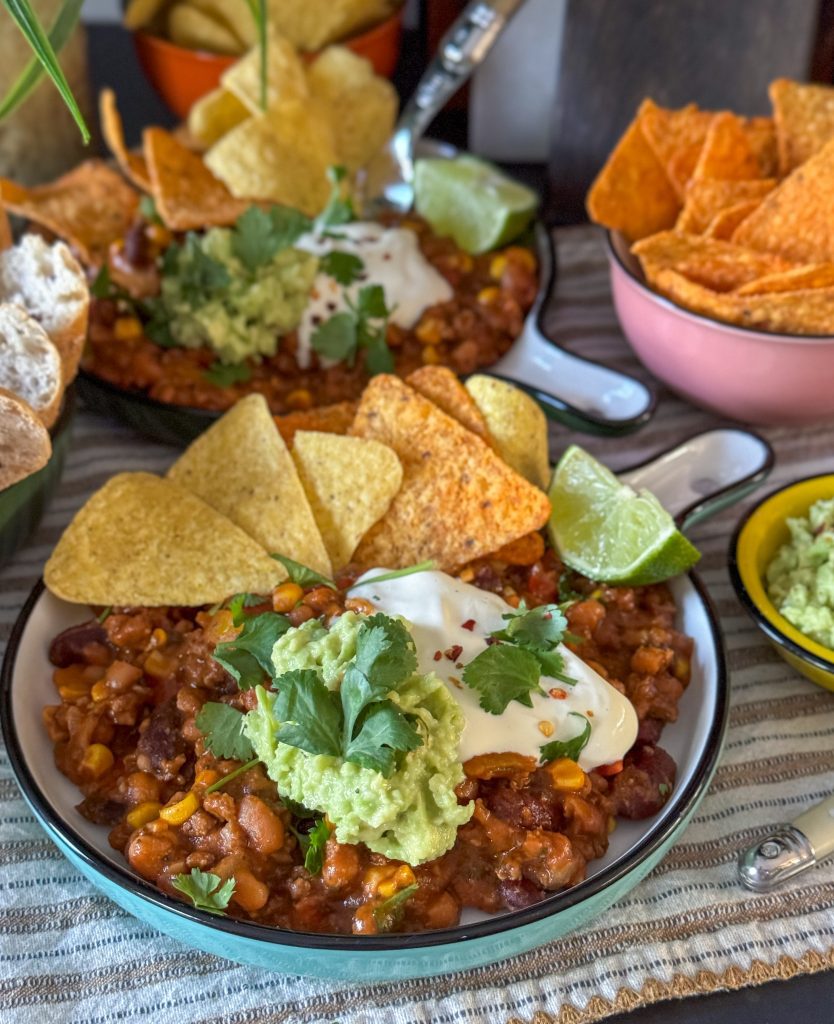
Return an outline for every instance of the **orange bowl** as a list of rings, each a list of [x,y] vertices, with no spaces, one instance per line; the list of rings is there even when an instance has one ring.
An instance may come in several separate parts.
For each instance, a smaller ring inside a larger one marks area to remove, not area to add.
[[[218,87],[222,73],[240,58],[231,56],[189,49],[175,44],[161,37],[136,30],[133,34],[137,56],[148,79],[166,104],[177,117],[184,119],[195,102],[208,92]],[[366,31],[342,41],[347,48],[370,61],[378,75],[389,77],[393,74],[399,56],[402,28],[403,10],[401,6],[393,15]],[[312,62],[316,54],[307,54],[304,58]]]

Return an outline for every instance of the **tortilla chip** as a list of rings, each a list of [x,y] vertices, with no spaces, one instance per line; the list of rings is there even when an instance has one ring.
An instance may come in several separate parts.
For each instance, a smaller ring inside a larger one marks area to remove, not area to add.
[[[715,217],[724,210],[739,203],[754,200],[759,201],[777,186],[775,179],[742,181],[714,179],[691,180],[687,186],[684,206],[675,224],[675,230],[693,234],[703,234]]]
[[[680,205],[677,194],[672,186],[662,165],[647,141],[640,127],[639,117],[629,126],[592,185],[586,200],[587,211],[592,221],[621,232],[631,241],[635,241],[672,226],[676,219]]]
[[[484,417],[495,448],[505,462],[533,484],[543,490],[547,488],[551,474],[549,457],[547,420],[539,405],[525,392],[505,381],[486,375],[474,375],[466,381],[466,390],[470,393]]]
[[[331,567],[325,547],[289,452],[275,427],[264,396],[253,394],[241,400],[190,445],[168,471],[167,478],[196,495],[234,522],[268,552],[282,554],[325,575],[330,575]]]
[[[714,114],[699,109],[694,103],[677,110],[662,108],[647,98],[641,105],[638,116],[640,126],[647,140],[667,174],[680,199],[684,198],[686,185],[692,175]]]
[[[171,482],[146,473],[124,473],[111,478],[75,515],[46,564],[44,577],[50,592],[69,602],[108,606],[200,605],[218,602],[237,592],[269,593],[286,575],[281,566],[240,528],[194,495]]]
[[[661,270],[673,269],[690,280],[718,292],[729,291],[759,277],[792,268],[790,262],[775,255],[759,253],[727,242],[676,232],[662,232],[635,244],[631,251],[639,258],[647,279],[652,286]]]
[[[99,99],[99,112],[103,137],[107,146],[128,178],[138,187],[146,192],[150,192],[151,188],[149,171],[144,156],[140,153],[129,151],[125,142],[122,120],[118,111],[115,94],[112,89],[106,88],[101,91]]]
[[[13,237],[9,219],[5,209],[2,205],[2,195],[0,195],[0,251],[11,247],[13,243]]]
[[[270,23],[298,49],[309,52],[314,52],[339,39],[346,38],[365,26],[376,25],[391,14],[391,0],[271,0],[269,7]]]
[[[834,261],[834,138],[815,155],[791,173],[736,230],[732,239],[733,243],[764,252],[778,253],[788,259],[804,264]]]
[[[177,3],[168,12],[166,21],[168,38],[175,44],[193,50],[219,54],[234,55],[241,53],[244,47],[241,41],[229,28],[225,23],[186,3]]]
[[[729,241],[738,227],[760,204],[761,200],[753,200],[746,200],[728,207],[717,213],[704,232],[705,237]]]
[[[488,444],[492,444],[486,420],[476,401],[454,372],[447,367],[427,365],[411,373],[405,380],[408,385],[435,404],[439,408],[481,438]]]
[[[758,162],[761,176],[765,178],[774,178],[779,176],[779,161],[776,129],[773,117],[760,117],[743,118],[743,126],[748,142]]]
[[[157,212],[170,230],[182,231],[232,224],[251,203],[234,198],[224,184],[213,175],[200,156],[192,152],[161,128],[152,127],[144,130],[143,137],[144,152],[148,164]]]
[[[309,96],[309,91],[303,65],[297,53],[288,40],[271,30],[268,40],[267,83],[267,110],[273,107],[283,100],[298,100]],[[261,56],[259,47],[255,47],[222,74],[221,79],[222,88],[236,97],[253,115],[258,116],[264,112],[261,103]]]
[[[206,165],[224,182],[234,196],[249,196],[293,207],[313,216],[321,211],[329,198],[330,190],[326,170],[337,162],[331,126],[326,112],[316,100],[283,100],[264,115],[248,119],[221,138],[205,155]]]
[[[778,145],[780,173],[785,176],[813,156],[834,137],[834,88],[826,85],[801,83],[782,78],[770,83],[769,94],[773,105]]]
[[[400,568],[433,558],[441,569],[451,570],[543,526],[551,513],[548,497],[507,466],[489,446],[395,376],[383,374],[373,377],[362,396],[351,435],[375,439],[395,449],[404,470],[403,484],[384,518],[365,535],[353,558],[359,565]]]
[[[762,277],[747,283],[735,290],[735,294],[740,296],[765,294],[775,292],[794,291],[817,288],[834,288],[834,263],[824,263],[797,267],[787,271]],[[834,330],[834,318],[831,329]]]
[[[363,535],[384,516],[401,485],[403,474],[399,459],[392,449],[378,442],[361,438],[306,431],[298,431],[295,436],[292,456],[335,572],[349,563]]]
[[[113,242],[123,239],[134,220],[139,202],[139,194],[125,182],[122,176],[103,161],[94,159],[82,163],[65,175],[51,183],[26,189],[7,179],[0,179],[0,189],[6,209],[48,229],[75,249],[82,262],[95,266],[102,265],[106,259],[109,247]]]
[[[239,42],[241,50],[246,50],[256,45],[258,41],[258,31],[256,21],[248,0],[186,0],[189,4],[227,27]]]
[[[741,119],[730,112],[726,111],[714,115],[692,176],[694,180],[715,179],[749,180],[758,178],[760,174],[760,166],[747,138]]]
[[[359,403],[347,401],[326,406],[321,406],[306,410],[301,410],[274,417],[275,424],[288,447],[292,447],[296,432],[303,430],[340,435],[347,434],[355,415]]]
[[[233,128],[250,116],[248,108],[235,96],[222,88],[217,88],[203,96],[192,106],[188,116],[188,128],[191,135],[201,146],[208,148]]]
[[[124,13],[123,22],[124,26],[131,31],[148,27],[157,17],[168,4],[170,0],[128,0]]]

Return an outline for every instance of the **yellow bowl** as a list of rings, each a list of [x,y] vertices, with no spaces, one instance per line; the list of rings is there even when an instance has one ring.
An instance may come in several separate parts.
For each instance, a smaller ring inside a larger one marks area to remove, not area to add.
[[[769,598],[763,582],[766,569],[780,547],[790,539],[786,518],[805,516],[815,500],[834,498],[834,473],[806,478],[787,485],[764,498],[740,521],[732,540],[730,550],[730,575],[740,601],[783,659],[813,682],[834,692],[834,651],[806,636],[781,615]]]

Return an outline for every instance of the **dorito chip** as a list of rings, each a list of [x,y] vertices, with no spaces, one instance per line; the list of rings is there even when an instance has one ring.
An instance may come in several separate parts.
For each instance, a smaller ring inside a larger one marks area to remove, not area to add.
[[[111,242],[123,239],[134,220],[139,201],[139,194],[127,184],[119,173],[100,160],[90,160],[82,163],[65,175],[49,184],[26,188],[6,179],[0,179],[0,189],[6,209],[46,228],[72,246],[84,263],[99,267],[105,262]]]
[[[270,24],[300,50],[314,52],[335,41],[347,37],[364,26],[373,24],[388,16],[391,6],[390,0],[269,0],[269,14]]]
[[[736,230],[732,239],[733,243],[764,252],[778,253],[785,258],[801,263],[810,263],[834,261],[834,138],[816,154],[789,175]]]
[[[770,83],[769,94],[773,105],[778,145],[780,173],[785,176],[818,152],[834,135],[834,88],[826,85],[800,83],[782,78]]]
[[[779,173],[779,162],[776,130],[773,118],[758,116],[743,119],[743,126],[749,144],[759,164],[760,173],[763,178],[775,178]]]
[[[373,377],[363,394],[351,434],[377,440],[395,449],[403,468],[403,484],[383,519],[365,535],[353,557],[361,566],[403,567],[433,558],[441,569],[451,570],[545,525],[551,509],[548,497],[509,467],[489,446],[395,376],[383,374]]]
[[[142,29],[150,25],[168,4],[169,0],[128,0],[125,10],[123,21],[125,27],[130,30]]]
[[[295,433],[302,430],[341,435],[347,434],[355,416],[358,403],[347,401],[326,406],[314,407],[308,410],[300,410],[274,417],[277,428],[288,447],[292,447]]]
[[[122,120],[118,111],[115,94],[112,89],[104,88],[99,96],[99,110],[102,134],[107,147],[116,159],[121,168],[134,184],[145,192],[149,192],[151,188],[149,170],[143,154],[129,151],[125,142]]]
[[[760,176],[759,163],[748,141],[741,119],[728,110],[714,115],[692,176],[694,180],[713,179],[752,180]]]
[[[759,277],[792,268],[790,262],[775,255],[760,253],[726,242],[678,232],[663,232],[638,242],[631,250],[639,258],[649,284],[654,284],[659,272],[671,268],[690,280],[718,292],[729,291]]]
[[[705,237],[729,241],[738,227],[760,204],[761,200],[753,199],[740,202],[726,208],[719,212],[711,221],[704,232]]]
[[[225,185],[212,174],[201,157],[188,149],[162,128],[150,127],[143,132],[143,146],[151,177],[152,192],[159,215],[170,229],[180,231],[232,224],[250,204],[233,197]]]
[[[166,21],[168,37],[176,45],[200,51],[232,55],[240,53],[243,48],[241,41],[229,28],[226,23],[195,7],[186,3],[177,3],[168,12]]]
[[[638,115],[639,124],[647,140],[667,174],[679,197],[683,199],[687,182],[691,178],[713,116],[711,112],[702,111],[694,103],[675,111],[660,107],[648,98],[641,105]]]
[[[741,296],[820,288],[834,288],[834,263],[824,263],[804,266],[756,279],[736,289],[735,294]],[[832,331],[834,331],[834,316],[832,316]]]
[[[398,96],[391,82],[375,75],[371,63],[343,47],[335,46],[327,49],[319,56],[308,71],[308,80],[311,94],[322,102],[329,112],[334,133],[334,139],[339,162],[353,172],[366,165],[392,134],[398,108]]]
[[[328,576],[331,570],[327,552],[290,454],[275,426],[263,395],[253,394],[241,400],[194,442],[169,469],[167,478],[196,495],[235,523],[270,553],[282,554]]]
[[[712,179],[693,180],[688,183],[684,206],[675,224],[675,230],[695,234],[704,233],[714,218],[722,211],[739,203],[754,200],[759,201],[777,185],[775,179],[743,181]]]
[[[407,384],[432,402],[445,413],[455,419],[486,442],[492,444],[485,417],[476,401],[454,372],[447,367],[427,365],[411,373],[406,379]]]
[[[484,375],[474,375],[467,380],[466,389],[472,396],[485,419],[496,450],[505,462],[532,483],[543,490],[547,488],[551,474],[548,445],[548,431],[546,417],[537,403],[521,389],[497,378]]]
[[[206,164],[228,187],[234,196],[249,196],[296,208],[312,216],[318,214],[326,204],[330,191],[326,170],[337,162],[329,118],[316,100],[283,100],[264,115],[250,118],[226,134],[205,155]]]
[[[2,195],[0,192],[0,251],[7,249],[13,244],[13,237],[10,222],[4,206],[2,204]]]
[[[87,501],[64,532],[43,570],[47,587],[55,596],[71,602],[105,606],[196,606],[220,601],[237,592],[269,593],[286,575],[282,567],[239,527],[191,493],[171,482],[146,473],[123,473],[112,478]]]
[[[677,196],[662,165],[647,141],[640,127],[639,117],[629,126],[592,185],[587,197],[586,206],[591,219],[609,228],[621,231],[631,242],[671,227],[674,223],[680,206]]]
[[[236,96],[222,88],[218,88],[201,97],[191,108],[188,117],[188,129],[193,138],[204,148],[208,148],[233,128],[250,116],[249,110]]]
[[[267,110],[284,100],[296,100],[306,97],[309,92],[303,64],[295,50],[287,39],[271,30],[268,40],[267,81]],[[233,95],[254,115],[262,115],[261,98],[261,56],[259,48],[255,47],[221,75],[221,87]]]
[[[403,474],[399,459],[392,449],[376,441],[316,432],[300,431],[295,434],[292,455],[335,572],[347,565],[363,535],[383,517],[401,486]]]

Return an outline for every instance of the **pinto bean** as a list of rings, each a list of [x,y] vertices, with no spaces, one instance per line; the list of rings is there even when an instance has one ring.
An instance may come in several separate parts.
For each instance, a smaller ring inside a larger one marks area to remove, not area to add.
[[[276,852],[284,844],[285,832],[283,823],[278,815],[259,797],[247,794],[241,798],[238,810],[238,820],[248,837],[253,848],[260,853],[269,854]]]

